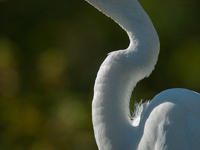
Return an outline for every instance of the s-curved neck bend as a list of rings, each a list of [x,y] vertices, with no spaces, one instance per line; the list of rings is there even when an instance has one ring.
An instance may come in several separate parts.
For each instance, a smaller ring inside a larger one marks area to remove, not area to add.
[[[136,145],[140,142],[136,139],[140,139],[139,127],[133,127],[131,123],[130,116],[129,105],[131,94],[138,81],[139,81],[145,77],[148,77],[154,68],[158,57],[160,44],[159,43],[159,39],[156,31],[150,19],[137,0],[86,0],[90,3],[109,17],[110,17],[124,29],[128,35],[130,40],[130,45],[126,50],[122,50],[111,52],[102,64],[99,70],[95,81],[93,102],[92,103],[92,116],[95,136],[99,150],[113,150],[132,149],[136,149]]]

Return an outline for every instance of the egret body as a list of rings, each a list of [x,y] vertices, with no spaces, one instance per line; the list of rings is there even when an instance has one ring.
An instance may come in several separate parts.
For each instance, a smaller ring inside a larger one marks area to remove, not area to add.
[[[157,61],[160,47],[159,38],[155,29],[150,19],[137,0],[86,0],[88,2],[118,23],[126,32],[130,40],[130,46],[125,50],[120,50],[109,53],[107,57],[100,67],[95,82],[94,91],[94,95],[92,103],[92,118],[95,137],[99,150],[200,150],[200,94],[186,89],[181,89],[179,88],[166,90],[160,93],[153,98],[152,101],[148,101],[140,107],[141,111],[139,118],[132,120],[130,117],[129,105],[131,94],[138,81],[139,81],[151,74]]]

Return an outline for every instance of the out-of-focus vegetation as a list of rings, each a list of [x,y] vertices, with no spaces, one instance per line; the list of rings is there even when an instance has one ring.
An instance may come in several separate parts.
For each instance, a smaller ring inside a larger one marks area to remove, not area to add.
[[[7,150],[93,150],[97,149],[93,135],[91,119],[91,105],[93,90],[93,85],[98,68],[108,52],[119,49],[123,49],[127,47],[129,42],[125,32],[116,24],[83,0],[0,0],[0,91],[0,150]],[[151,18],[159,34],[161,43],[161,50],[157,66],[155,70],[149,78],[140,82],[133,93],[133,99],[138,101],[141,99],[152,99],[155,94],[167,88],[181,87],[186,88],[200,92],[200,8],[200,0],[175,0],[171,1],[157,0],[140,0],[142,5]]]

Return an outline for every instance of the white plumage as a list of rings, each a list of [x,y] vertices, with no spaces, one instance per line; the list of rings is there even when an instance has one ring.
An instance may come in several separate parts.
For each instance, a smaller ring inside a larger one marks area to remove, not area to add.
[[[149,17],[142,8],[137,0],[87,0],[88,2],[114,20],[127,32],[130,40],[130,46],[125,50],[120,50],[109,53],[109,54],[102,64],[98,72],[94,88],[94,95],[92,105],[92,117],[95,137],[99,150],[200,150],[200,94],[186,89],[170,89],[162,92],[155,96],[152,101],[144,103],[143,105],[139,107],[138,116],[132,120],[130,117],[129,104],[131,94],[138,81],[150,75],[157,61],[160,47],[159,39],[156,31]]]

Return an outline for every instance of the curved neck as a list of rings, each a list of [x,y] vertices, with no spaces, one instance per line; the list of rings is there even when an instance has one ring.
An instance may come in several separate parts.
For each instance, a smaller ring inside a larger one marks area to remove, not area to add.
[[[130,41],[130,46],[135,45],[138,41],[140,39],[145,37],[147,38],[151,37],[152,38],[156,38],[156,40],[158,40],[158,36],[157,35],[154,27],[149,17],[143,9],[137,0],[86,0],[100,11],[106,15],[111,18],[125,30],[129,37]],[[151,30],[148,29],[150,28]]]
[[[133,90],[138,81],[150,75],[157,61],[159,50],[159,38],[150,19],[140,5],[137,0],[86,0],[90,3],[117,22],[128,34],[130,41],[129,47],[125,50],[114,51],[110,53],[101,66],[97,75],[94,88],[94,95],[92,105],[92,116],[95,136],[99,150],[113,150],[132,149],[136,149],[140,139],[141,134],[138,129],[142,127],[133,127],[131,123],[129,108],[130,97]]]

